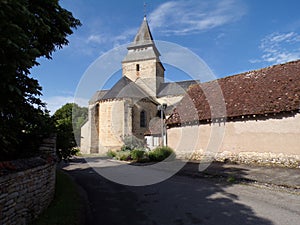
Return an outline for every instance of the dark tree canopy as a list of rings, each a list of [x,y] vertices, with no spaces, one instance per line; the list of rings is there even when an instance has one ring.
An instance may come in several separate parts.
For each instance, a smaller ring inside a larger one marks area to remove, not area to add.
[[[74,103],[67,103],[59,109],[54,113],[53,118],[55,124],[57,136],[57,143],[58,157],[66,159],[75,154],[74,147],[80,144],[80,131],[81,127],[87,119],[88,113],[88,109],[85,107],[81,107]]]
[[[34,66],[38,65],[37,58],[44,57],[51,59],[51,56],[54,51],[68,44],[67,36],[72,34],[72,30],[80,25],[80,21],[74,18],[71,13],[60,6],[58,0],[0,0],[0,76],[1,76],[0,89],[0,160],[19,157],[23,157],[32,148],[30,143],[28,149],[24,149],[28,140],[36,140],[36,146],[43,135],[46,135],[49,126],[46,126],[50,117],[46,115],[44,105],[39,98],[42,89],[35,78],[30,77],[30,69]]]

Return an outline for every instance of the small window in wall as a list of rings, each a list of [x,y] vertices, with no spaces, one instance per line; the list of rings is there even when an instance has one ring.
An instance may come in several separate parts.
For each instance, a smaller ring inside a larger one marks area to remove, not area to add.
[[[140,113],[140,127],[146,127],[147,122],[146,120],[147,118],[146,117],[146,113],[143,109]]]
[[[140,71],[140,65],[138,64],[136,64],[136,71]]]

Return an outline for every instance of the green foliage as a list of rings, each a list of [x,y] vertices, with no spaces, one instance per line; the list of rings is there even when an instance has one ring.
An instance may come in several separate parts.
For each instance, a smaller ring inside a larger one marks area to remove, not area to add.
[[[87,116],[87,108],[80,107],[74,103],[67,103],[59,109],[54,113],[53,118],[55,124],[57,136],[57,152],[60,159],[67,159],[72,156],[77,154],[78,150],[73,149],[77,146],[75,138],[75,133],[80,133],[80,127],[83,125],[79,121],[84,121]],[[72,120],[73,118],[77,119],[73,124]],[[76,112],[77,116],[76,114],[75,118],[72,112]]]
[[[117,160],[128,161],[133,160],[139,162],[144,161],[142,160],[147,161],[147,155],[146,151],[142,149],[137,149],[129,150],[124,148],[123,150],[115,152],[115,151],[110,150],[107,152],[107,156],[111,158],[116,158]],[[144,160],[145,158],[146,160]]]
[[[175,154],[172,148],[164,146],[165,147],[158,147],[155,149],[149,152],[149,157],[150,161],[162,161],[169,157],[171,154]]]
[[[131,151],[132,149],[130,146],[124,145],[121,147],[121,151]]]
[[[111,158],[117,157],[116,156],[116,152],[111,150],[110,149],[107,153],[107,156]]]
[[[235,183],[236,182],[236,178],[234,176],[230,176],[227,178],[227,182],[231,183]]]
[[[131,151],[118,151],[117,153],[116,151],[116,156],[115,156],[117,160],[126,161],[132,160],[131,155]]]
[[[166,147],[158,147],[155,149],[149,152],[142,148],[130,150],[126,150],[125,147],[123,150],[115,152],[111,151],[108,151],[107,155],[112,158],[114,157],[118,160],[123,160],[128,161],[133,160],[137,162],[147,162],[151,161],[156,162],[162,161],[166,159],[171,156],[174,156],[173,159],[175,156],[175,152],[169,147],[164,146]]]
[[[131,158],[136,161],[139,161],[143,159],[146,154],[144,153],[147,153],[143,150],[139,149],[135,149],[131,151]]]
[[[0,2],[0,72],[1,76],[0,89],[0,160],[12,159],[27,156],[33,154],[43,137],[49,135],[52,124],[45,108],[45,104],[39,98],[42,89],[37,80],[29,76],[30,69],[38,64],[37,60],[40,56],[49,59],[54,51],[68,44],[66,37],[72,33],[72,29],[80,25],[80,21],[74,18],[71,13],[60,6],[58,0],[37,1],[35,0],[6,0]]]
[[[72,113],[72,126],[73,124],[74,135],[77,145],[80,146],[81,134],[81,128],[87,120],[88,118],[88,108],[86,107],[79,107],[77,104],[73,104]]]
[[[59,160],[64,159],[64,160],[68,160],[70,157],[79,155],[80,151],[80,149],[75,147],[71,148],[67,148],[67,149],[58,148],[57,151],[57,155],[59,159]]]

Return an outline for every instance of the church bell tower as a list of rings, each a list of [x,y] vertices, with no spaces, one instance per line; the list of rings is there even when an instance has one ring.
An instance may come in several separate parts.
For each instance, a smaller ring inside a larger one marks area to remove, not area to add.
[[[165,70],[159,58],[160,54],[156,47],[151,33],[149,27],[148,22],[146,16],[145,16],[141,25],[133,41],[127,48],[128,52],[122,62],[122,74],[127,77],[138,85],[152,97],[156,97],[160,84],[164,82],[164,72]]]

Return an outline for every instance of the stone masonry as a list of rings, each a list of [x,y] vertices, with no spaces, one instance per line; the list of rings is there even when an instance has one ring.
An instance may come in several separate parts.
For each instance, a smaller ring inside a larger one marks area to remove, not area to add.
[[[22,225],[28,224],[48,207],[54,196],[55,190],[55,173],[56,167],[55,158],[53,158],[53,154],[55,151],[55,140],[51,139],[47,139],[43,146],[41,146],[41,151],[47,151],[47,156],[43,152],[42,157],[38,157],[1,163],[6,165],[6,169],[0,168],[0,225]]]

